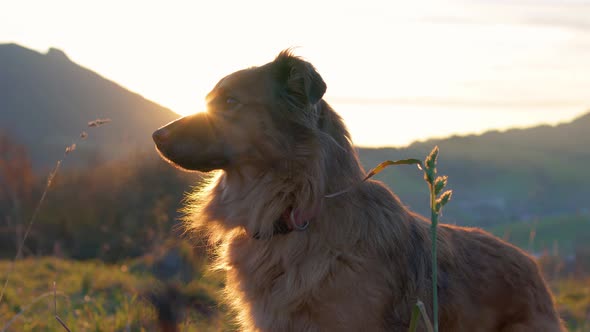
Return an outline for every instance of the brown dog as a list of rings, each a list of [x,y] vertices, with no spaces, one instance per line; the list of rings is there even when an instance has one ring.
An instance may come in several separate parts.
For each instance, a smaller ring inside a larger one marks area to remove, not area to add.
[[[226,297],[238,314],[239,323],[246,331],[407,331],[412,309],[418,299],[425,303],[431,318],[431,241],[428,221],[406,209],[392,192],[379,182],[370,181],[357,185],[365,176],[342,120],[323,99],[326,85],[312,65],[284,50],[272,63],[236,72],[222,79],[207,96],[208,112],[184,117],[156,131],[153,136],[159,151],[166,160],[180,168],[205,172],[219,170],[207,185],[196,191],[188,205],[190,228],[206,231],[217,250],[217,266],[227,269]],[[522,251],[480,230],[441,225],[437,239],[439,248],[438,287],[441,331],[562,331],[562,327],[551,296],[534,261]],[[332,198],[325,196],[356,184],[353,190]]]

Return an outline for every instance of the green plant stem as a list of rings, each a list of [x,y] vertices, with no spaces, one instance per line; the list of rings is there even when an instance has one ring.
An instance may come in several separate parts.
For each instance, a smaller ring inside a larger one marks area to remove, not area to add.
[[[422,301],[418,300],[412,312],[411,318],[410,325],[408,332],[416,332],[418,325],[418,320],[420,315],[422,316],[424,323],[427,332],[433,332],[433,328],[427,313],[424,305]]]
[[[431,203],[431,230],[432,252],[432,271],[433,303],[433,324],[434,332],[438,332],[438,303],[437,280],[437,235],[438,213],[436,210],[436,198],[434,184],[429,184],[430,189]]]

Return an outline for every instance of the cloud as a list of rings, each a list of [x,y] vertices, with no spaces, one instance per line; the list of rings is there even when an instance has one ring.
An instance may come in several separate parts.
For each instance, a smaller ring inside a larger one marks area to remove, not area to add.
[[[426,97],[404,98],[366,98],[344,97],[331,97],[327,100],[332,103],[339,104],[372,105],[403,105],[426,106],[449,107],[520,107],[524,108],[545,107],[575,107],[583,104],[583,101],[569,100],[560,100],[556,99],[548,100],[502,100],[464,99],[444,98]]]
[[[540,17],[536,18],[530,18],[525,20],[522,24],[531,25],[545,27],[552,27],[570,29],[575,30],[586,31],[590,30],[590,21],[586,20],[576,19],[570,19],[559,17]],[[590,7],[588,11],[590,17]]]
[[[481,0],[475,2],[455,3],[450,6],[457,10],[440,13],[431,13],[418,19],[422,21],[437,24],[478,25],[488,25],[505,24],[542,27],[549,28],[559,28],[583,31],[590,31],[590,22],[588,18],[590,14],[590,0],[558,0],[532,1],[512,0],[508,1],[488,0]]]

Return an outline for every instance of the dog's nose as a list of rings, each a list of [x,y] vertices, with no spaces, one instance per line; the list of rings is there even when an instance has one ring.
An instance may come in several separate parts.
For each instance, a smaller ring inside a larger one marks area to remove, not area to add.
[[[168,130],[165,128],[160,128],[154,132],[152,136],[153,140],[157,143],[162,143],[166,141],[169,137],[169,130]]]

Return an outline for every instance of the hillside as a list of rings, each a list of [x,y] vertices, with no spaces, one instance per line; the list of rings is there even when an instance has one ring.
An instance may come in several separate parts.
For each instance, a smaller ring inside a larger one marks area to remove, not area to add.
[[[585,176],[590,160],[590,113],[571,122],[558,125],[509,130],[504,132],[492,131],[485,134],[417,142],[405,148],[359,149],[361,160],[368,170],[384,160],[412,157],[422,158],[437,144],[441,149],[439,164],[440,172],[450,176],[449,186],[455,190],[453,202],[447,207],[443,220],[465,225],[481,225],[512,222],[562,214],[587,214],[590,207],[590,177]],[[174,113],[72,62],[61,50],[50,49],[45,55],[14,44],[1,44],[0,49],[0,133],[7,132],[27,147],[37,170],[52,166],[63,154],[65,147],[77,140],[81,130],[90,134],[67,164],[81,166],[93,164],[98,160],[109,160],[136,155],[139,150],[152,150],[151,131],[179,116]],[[428,211],[427,189],[419,172],[413,167],[400,167],[380,173],[377,178],[384,181],[413,209],[423,213]],[[100,128],[87,128],[87,122],[97,118],[110,118],[112,122]],[[155,159],[157,154],[149,152]]]
[[[481,224],[522,220],[543,216],[567,214],[588,214],[590,190],[590,178],[585,175],[590,161],[590,150],[587,145],[590,140],[590,113],[569,122],[555,126],[541,126],[525,129],[514,129],[503,132],[493,131],[484,134],[433,140],[415,143],[403,149],[360,149],[361,160],[368,169],[383,160],[425,156],[436,145],[440,146],[439,171],[450,176],[449,186],[456,191],[446,213],[446,221],[462,224]],[[390,185],[406,204],[423,213],[428,210],[427,190],[419,173],[412,166],[387,171],[377,177]]]
[[[178,117],[175,113],[140,96],[95,73],[72,62],[62,51],[52,48],[45,55],[14,44],[0,44],[0,131],[7,132],[28,147],[34,164],[38,168],[44,168],[54,163],[63,153],[64,149],[78,137],[81,131],[88,131],[89,137],[84,143],[84,149],[79,149],[78,156],[75,161],[85,160],[110,159],[125,156],[135,151],[152,147],[151,134],[152,130]],[[110,118],[113,122],[97,130],[88,130],[87,122],[98,118]]]

